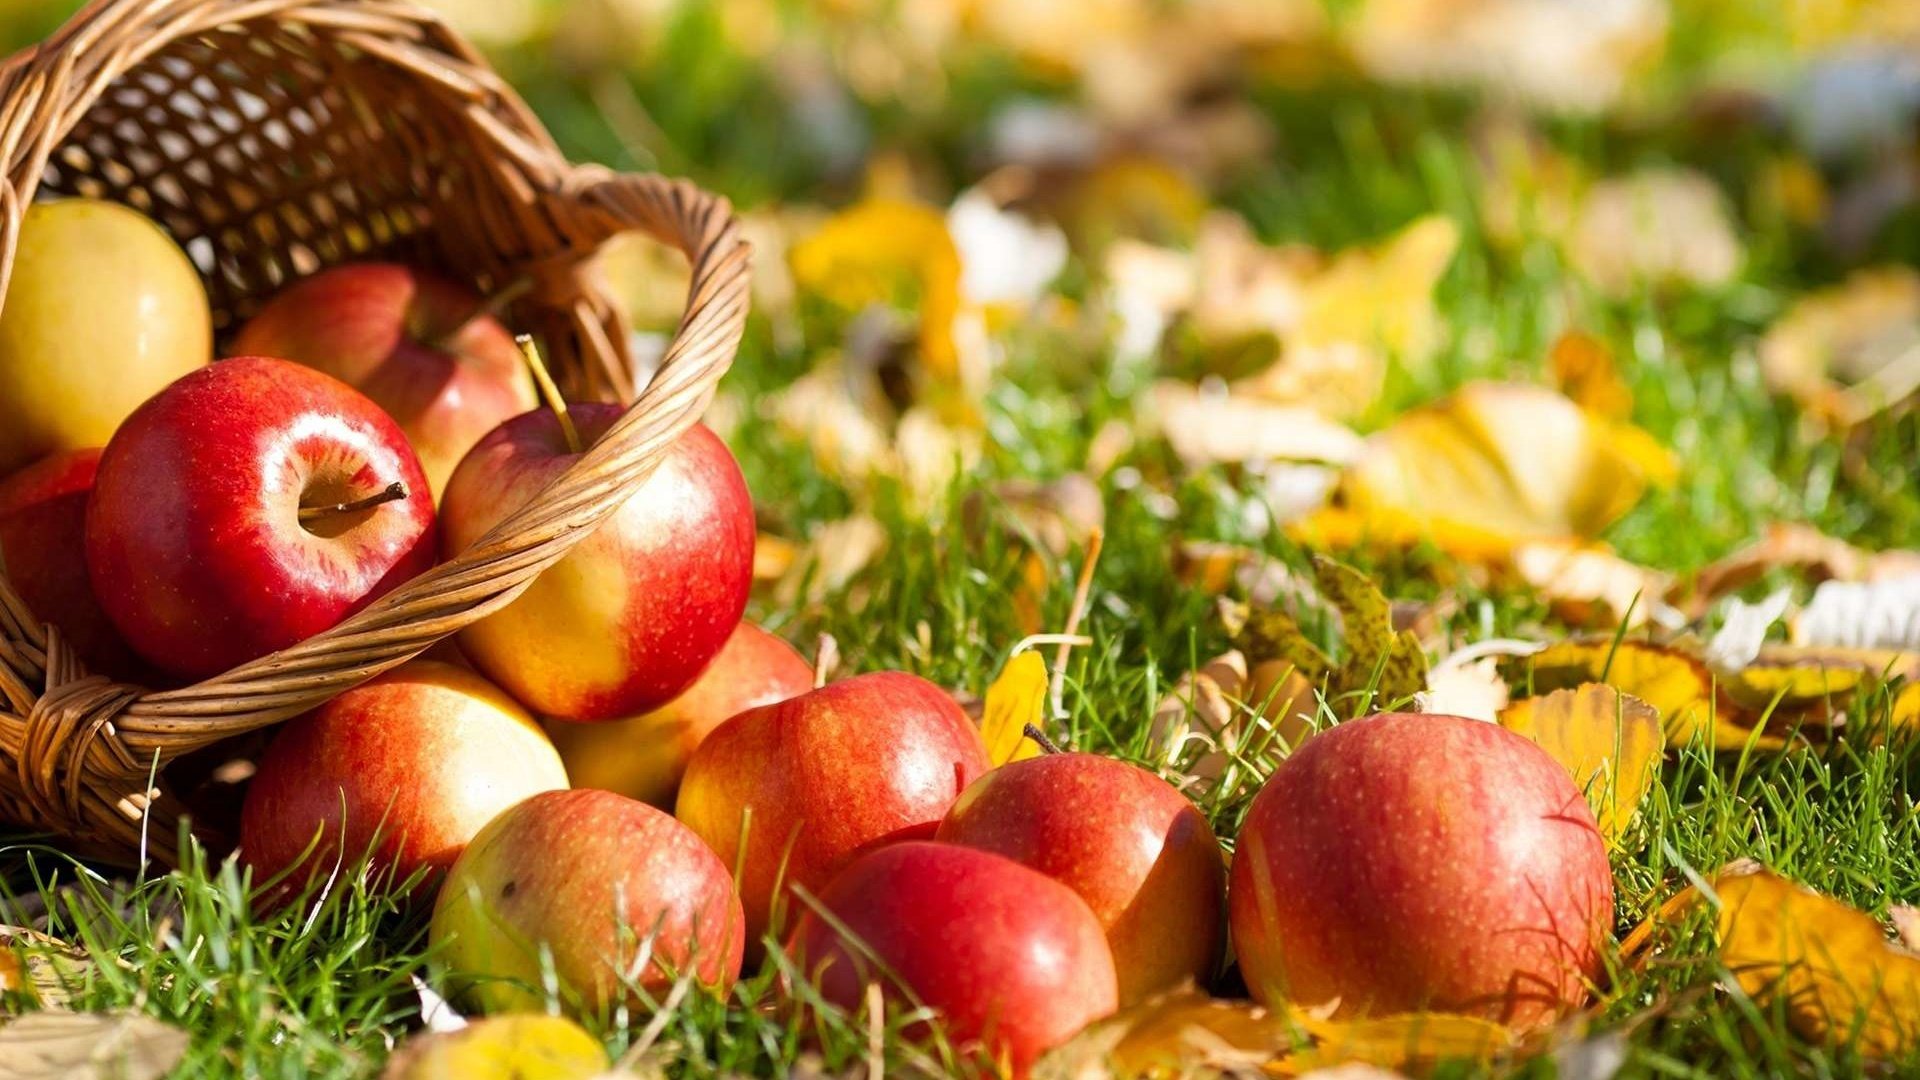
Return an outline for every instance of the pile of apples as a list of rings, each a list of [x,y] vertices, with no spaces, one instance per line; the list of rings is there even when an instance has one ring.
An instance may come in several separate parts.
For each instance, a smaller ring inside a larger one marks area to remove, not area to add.
[[[822,685],[792,646],[742,619],[751,581],[754,511],[739,468],[719,438],[695,425],[615,516],[525,589],[435,652],[356,687],[276,730],[240,802],[240,854],[273,904],[367,852],[380,881],[430,916],[436,958],[465,997],[488,1010],[540,1009],[556,984],[567,1007],[587,1014],[646,1003],[688,972],[716,993],[776,945],[828,1003],[857,1009],[872,981],[940,1014],[946,1035],[1019,1073],[1097,1017],[1184,983],[1219,985],[1231,950],[1253,996],[1356,1016],[1429,1008],[1471,1012],[1525,1027],[1550,1023],[1584,999],[1613,919],[1606,847],[1568,773],[1531,743],[1496,726],[1446,716],[1379,715],[1316,734],[1278,767],[1245,814],[1231,863],[1202,812],[1168,781],[1128,763],[1088,753],[1055,753],[991,768],[980,733],[948,692],[907,672],[873,672]],[[322,632],[430,566],[479,542],[563,471],[622,415],[613,405],[542,403],[515,340],[468,290],[400,265],[346,265],[291,284],[239,330],[216,363],[204,286],[187,258],[153,222],[113,204],[69,199],[28,210],[0,325],[0,495],[0,562],[27,604],[99,671],[165,686],[220,673]]]

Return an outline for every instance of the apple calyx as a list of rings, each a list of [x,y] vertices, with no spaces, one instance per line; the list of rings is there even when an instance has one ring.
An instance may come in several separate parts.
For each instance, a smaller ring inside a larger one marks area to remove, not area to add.
[[[555,415],[570,453],[577,455],[583,451],[583,444],[569,414],[567,405],[546,367],[540,352],[531,335],[522,334],[516,336],[515,341],[524,356],[542,398]]]
[[[361,499],[342,503],[299,507],[298,518],[303,524],[326,517],[369,510],[388,503],[406,499],[410,494],[406,484],[401,481],[395,481],[380,491]]]

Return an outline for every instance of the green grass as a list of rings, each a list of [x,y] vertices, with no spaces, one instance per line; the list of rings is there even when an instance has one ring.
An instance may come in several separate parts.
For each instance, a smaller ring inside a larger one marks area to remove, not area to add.
[[[1912,477],[1920,426],[1912,416],[1878,422],[1849,450],[1811,436],[1792,406],[1769,395],[1749,358],[1753,336],[1799,292],[1842,273],[1810,237],[1774,221],[1743,221],[1752,257],[1740,281],[1713,294],[1662,293],[1611,304],[1580,292],[1544,244],[1503,252],[1479,236],[1468,100],[1340,84],[1317,92],[1259,94],[1286,151],[1234,178],[1215,194],[1269,237],[1336,246],[1378,236],[1424,212],[1445,211],[1463,224],[1464,245],[1438,292],[1450,339],[1428,376],[1396,376],[1370,424],[1477,377],[1537,378],[1574,289],[1582,324],[1612,345],[1636,397],[1635,420],[1675,450],[1684,466],[1676,486],[1652,493],[1604,537],[1627,557],[1672,571],[1696,570],[1779,520],[1806,521],[1869,548],[1910,544],[1920,528]],[[368,1076],[418,1022],[414,978],[436,978],[420,914],[397,909],[350,871],[323,897],[267,915],[256,910],[239,869],[197,856],[179,871],[130,880],[79,865],[43,838],[23,837],[0,856],[9,890],[0,921],[33,925],[79,946],[96,960],[73,1005],[138,1008],[194,1033],[183,1076]],[[982,693],[1020,635],[1008,602],[1018,556],[997,509],[970,529],[960,508],[1006,478],[1050,478],[1081,467],[1102,423],[1128,417],[1140,374],[1113,370],[1101,346],[1038,331],[1012,335],[1008,361],[988,400],[990,440],[983,462],[924,517],[884,489],[871,503],[891,542],[849,589],[791,610],[758,599],[753,614],[800,644],[833,633],[851,670],[902,668],[963,691]],[[1700,746],[1670,756],[1615,871],[1623,933],[1689,879],[1746,856],[1868,911],[1920,901],[1920,751],[1854,743],[1791,756],[1712,754]],[[1250,522],[1248,486],[1230,470],[1184,476],[1165,447],[1145,441],[1122,461],[1139,486],[1105,478],[1106,543],[1085,629],[1095,643],[1073,653],[1060,738],[1076,747],[1146,760],[1148,716],[1179,674],[1227,646],[1210,597],[1176,582],[1168,566],[1179,537],[1245,542],[1302,569],[1308,555]],[[780,101],[764,72],[727,55],[699,17],[677,25],[655,71],[564,79],[536,51],[502,60],[575,155],[690,174],[750,205],[776,198],[842,200],[856,185],[825,163],[787,153]],[[1652,969],[1624,973],[1595,1026],[1624,1033],[1630,1077],[1867,1076],[1866,1062],[1793,1036],[1781,1015],[1733,993],[1708,941],[1697,934]],[[811,1053],[832,1070],[864,1062],[868,1037],[863,1020],[801,1019],[779,994],[780,970],[771,962],[720,999],[688,992],[651,1029],[645,1013],[596,1018],[594,1029],[621,1055],[648,1031],[647,1054],[690,1076],[785,1073]],[[745,424],[733,443],[767,517],[792,537],[845,514],[856,500],[770,424]],[[1684,131],[1567,122],[1551,129],[1561,147],[1601,167],[1677,159],[1738,179],[1780,147],[1767,135],[1699,144]],[[961,184],[968,136],[1006,88],[988,62],[957,76],[951,110],[932,118],[870,110],[875,140],[911,146]],[[1536,597],[1457,584],[1446,640],[1561,633]],[[783,345],[757,321],[730,381],[749,401],[803,372],[827,342]],[[1433,596],[1430,553],[1371,566],[1390,597]],[[637,146],[609,119],[605,95],[631,92],[648,105],[658,138]],[[1254,783],[1204,801],[1222,839],[1230,843]],[[885,1050],[895,1067],[959,1067],[949,1050],[917,1050],[890,1035]],[[1912,228],[1891,230],[1884,256],[1920,257]],[[1498,1071],[1553,1076],[1545,1059],[1501,1064]],[[1048,621],[1064,620],[1068,587],[1048,598]],[[1143,490],[1161,489],[1178,512],[1166,518]],[[1245,763],[1255,775],[1273,767],[1271,756]]]

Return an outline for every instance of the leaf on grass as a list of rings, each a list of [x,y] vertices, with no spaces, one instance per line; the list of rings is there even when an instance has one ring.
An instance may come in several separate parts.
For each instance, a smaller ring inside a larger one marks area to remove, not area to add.
[[[1395,630],[1391,604],[1374,582],[1356,568],[1322,556],[1315,556],[1314,565],[1319,591],[1340,612],[1345,655],[1334,683],[1339,692],[1346,693],[1375,688],[1375,702],[1388,703],[1407,699],[1424,688],[1427,670],[1426,656],[1415,633]]]
[[[1861,422],[1882,409],[1909,399],[1920,386],[1920,272],[1903,265],[1859,270],[1838,286],[1812,292],[1799,299],[1763,336],[1759,350],[1763,375],[1776,392],[1790,395],[1819,417],[1841,425]]]
[[[1375,352],[1396,359],[1412,370],[1422,370],[1439,343],[1443,327],[1434,302],[1434,290],[1459,248],[1460,228],[1450,217],[1431,213],[1414,221],[1373,247],[1345,250],[1309,284],[1299,325],[1287,336],[1283,365],[1293,353],[1347,348]]]
[[[1037,651],[1029,650],[1012,656],[985,694],[981,731],[992,765],[1039,756],[1042,748],[1025,734],[1026,725],[1043,726],[1049,687],[1049,672],[1044,660]]]
[[[1590,334],[1578,331],[1568,331],[1560,336],[1549,350],[1549,368],[1554,384],[1562,394],[1591,413],[1614,420],[1627,420],[1632,414],[1633,399],[1631,391],[1619,374],[1614,354],[1604,341]]]
[[[1520,384],[1475,383],[1440,401],[1405,413],[1370,439],[1360,459],[1345,473],[1340,492],[1350,510],[1387,532],[1403,531],[1410,523],[1447,551],[1468,554],[1502,552],[1521,541],[1594,537],[1636,503],[1650,483],[1667,483],[1673,472],[1672,456],[1638,428],[1596,418],[1553,390]]]
[[[1315,595],[1310,585],[1298,578],[1283,561],[1254,548],[1225,542],[1183,539],[1175,543],[1171,567],[1177,581],[1210,595],[1220,596],[1237,589],[1253,606],[1266,606],[1283,600],[1294,601]]]
[[[1308,638],[1291,615],[1274,607],[1253,607],[1247,611],[1244,624],[1234,631],[1234,647],[1255,662],[1278,660],[1289,664],[1310,682],[1319,683],[1335,670],[1334,662]]]
[[[1195,781],[1210,783],[1220,780],[1235,757],[1259,748],[1251,744],[1257,739],[1269,738],[1284,746],[1295,747],[1311,732],[1318,701],[1314,686],[1286,661],[1266,660],[1249,669],[1245,657],[1236,649],[1213,659],[1199,669],[1184,676],[1157,706],[1152,720],[1150,744],[1158,749],[1156,757],[1172,770]]]
[[[1600,831],[1610,844],[1617,845],[1656,778],[1665,746],[1660,718],[1653,706],[1604,684],[1588,683],[1575,688],[1515,701],[1499,715],[1500,724],[1533,741],[1569,770],[1594,812]]]
[[[95,966],[93,958],[82,949],[52,936],[23,927],[0,926],[0,1014],[5,1014],[7,1001],[20,999],[43,1008],[61,1008],[69,1003],[74,989],[85,982]]]
[[[1320,462],[1343,465],[1356,460],[1364,443],[1352,430],[1306,406],[1282,404],[1218,390],[1199,389],[1178,381],[1162,380],[1154,385],[1149,396],[1154,429],[1163,434],[1182,461],[1192,468],[1221,463],[1235,464],[1278,461]]]
[[[1891,649],[1920,652],[1920,574],[1890,580],[1857,583],[1830,581],[1819,586],[1805,608],[1790,623],[1790,637],[1795,644],[1868,649]]]
[[[887,532],[877,520],[864,514],[856,515],[822,524],[815,528],[804,549],[788,568],[774,590],[777,601],[784,606],[793,607],[803,600],[810,604],[820,603],[829,595],[844,588],[886,548]]]
[[[797,287],[822,298],[850,315],[877,306],[914,314],[918,319],[921,360],[934,378],[957,383],[960,363],[955,331],[962,312],[961,259],[943,214],[935,208],[900,198],[876,197],[849,208],[829,219],[817,232],[792,247],[788,258]]]
[[[1428,673],[1426,689],[1416,695],[1416,709],[1423,713],[1459,716],[1491,723],[1499,721],[1500,712],[1509,705],[1510,690],[1498,673],[1498,657],[1488,656],[1464,663],[1437,666]]]
[[[1669,574],[1632,563],[1598,545],[1560,541],[1531,541],[1515,546],[1509,558],[1518,578],[1550,603],[1555,614],[1569,624],[1591,628],[1638,627],[1655,615],[1668,611],[1663,599],[1673,580]]]
[[[190,1036],[178,1028],[135,1012],[85,1013],[43,1011],[29,1013],[0,1025],[0,1080],[156,1080],[172,1071],[186,1055]]]
[[[1465,1061],[1488,1062],[1516,1047],[1514,1033],[1496,1022],[1463,1015],[1436,1013],[1414,1013],[1359,1020],[1336,1020],[1299,1016],[1295,1020],[1314,1040],[1313,1044],[1278,1063],[1282,1075],[1292,1075],[1349,1063],[1367,1064],[1407,1072],[1426,1072],[1442,1061]]]
[[[383,1080],[591,1080],[607,1072],[608,1061],[604,1046],[573,1021],[555,1016],[514,1014],[481,1019],[460,1030],[448,1033],[421,1033],[403,1043],[381,1073]]]
[[[1871,553],[1801,523],[1776,523],[1769,526],[1761,538],[1700,570],[1692,582],[1691,614],[1700,614],[1716,599],[1741,588],[1773,570],[1793,570],[1809,574],[1815,581],[1883,581],[1920,574],[1920,551],[1900,550]]]
[[[1710,177],[1681,168],[1654,167],[1594,183],[1582,201],[1568,239],[1568,256],[1575,269],[1607,295],[1623,296],[1642,286],[1683,285],[1715,288],[1730,282],[1746,258],[1723,194]]]
[[[1905,1057],[1920,1048],[1920,956],[1889,943],[1880,923],[1867,914],[1763,870],[1754,873],[1718,876],[1713,885],[1721,904],[1717,919],[1721,960],[1746,992],[1764,1004],[1781,1002],[1791,1027],[1805,1038],[1835,1046],[1852,1045],[1871,1060]]]
[[[1698,658],[1678,648],[1640,641],[1603,638],[1580,638],[1553,644],[1535,654],[1503,664],[1509,682],[1538,694],[1577,687],[1587,683],[1603,683],[1646,703],[1657,710],[1670,745],[1686,745],[1702,727],[1715,719],[1713,675]],[[1744,740],[1747,732],[1721,718],[1723,734]]]

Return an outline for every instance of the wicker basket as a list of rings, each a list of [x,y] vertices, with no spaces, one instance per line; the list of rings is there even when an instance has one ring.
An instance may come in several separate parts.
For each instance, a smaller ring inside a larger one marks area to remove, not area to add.
[[[84,672],[54,626],[39,626],[0,576],[0,818],[57,833],[72,850],[121,859],[172,859],[180,805],[152,777],[174,757],[295,716],[399,663],[508,603],[643,483],[670,442],[699,417],[739,343],[748,301],[748,253],[726,203],[685,183],[570,165],[525,105],[470,47],[430,14],[391,0],[99,0],[47,41],[0,68],[0,296],[4,291],[24,207],[40,192],[118,199],[160,220],[204,272],[218,330],[232,327],[284,283],[341,261],[380,255],[434,268],[491,295],[514,290],[508,325],[539,336],[562,384],[573,396],[635,401],[623,419],[564,476],[464,552],[403,586],[329,632],[196,685],[157,693]],[[681,250],[693,267],[687,308],[660,370],[637,395],[619,316],[581,273],[582,261],[610,236],[638,228]]]

